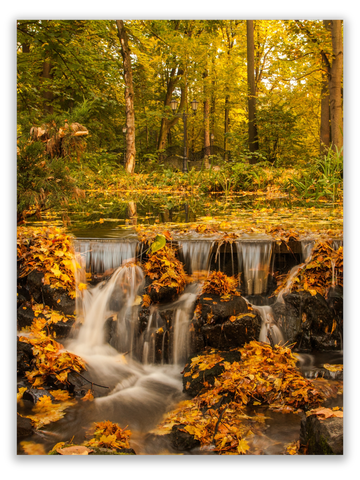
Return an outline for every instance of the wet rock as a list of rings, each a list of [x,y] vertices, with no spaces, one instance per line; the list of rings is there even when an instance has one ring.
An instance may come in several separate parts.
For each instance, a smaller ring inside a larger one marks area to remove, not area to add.
[[[256,313],[256,315],[249,312],[249,314],[245,314],[240,318],[233,321],[227,319],[224,323],[215,325],[207,324],[202,326],[202,332],[204,340],[206,346],[222,349],[227,349],[235,347],[242,347],[246,343],[252,340],[258,340],[261,328],[261,318]]]
[[[18,413],[17,414],[17,437],[20,438],[24,438],[32,435],[34,431],[31,420],[29,418],[23,417]]]
[[[169,435],[170,443],[172,447],[176,450],[181,451],[189,451],[200,447],[200,441],[196,440],[193,435],[187,432],[182,430],[187,425],[174,425]]]
[[[136,455],[136,453],[132,448],[128,449],[125,448],[120,450],[113,450],[109,448],[97,447],[92,447],[87,447],[92,450],[87,454],[90,455]],[[48,455],[61,455],[61,453],[60,453],[55,450],[50,452],[49,451]],[[72,445],[68,444],[70,445],[65,445],[61,448],[71,447],[73,447],[76,445]]]
[[[215,353],[219,355],[222,359],[213,367],[209,369],[200,371],[196,366],[190,376],[184,376],[191,371],[191,357],[188,361],[185,366],[183,373],[183,392],[193,397],[197,395],[205,388],[207,389],[213,387],[215,382],[215,378],[222,374],[225,370],[223,362],[227,362],[232,363],[241,361],[241,353],[238,351],[216,351]],[[201,352],[201,355],[206,354],[210,354],[210,349]]]
[[[339,325],[342,325],[343,321],[343,289],[338,285],[334,286],[336,287],[331,287],[328,293],[327,301],[330,308],[332,310]]]
[[[37,270],[34,270],[28,274],[26,278],[26,288],[31,296],[33,297],[36,303],[41,303],[43,302],[42,291],[44,275],[44,273]]]
[[[205,323],[210,319],[214,323],[222,323],[229,319],[231,316],[235,316],[242,313],[248,312],[248,305],[243,297],[234,295],[230,296],[229,300],[223,301],[219,295],[213,295],[205,293],[200,296],[197,302],[198,305],[201,305],[201,316]]]
[[[64,289],[60,288],[53,288],[49,285],[44,285],[42,289],[43,295],[43,299],[45,304],[50,307],[61,312],[66,315],[74,315],[75,309],[75,300],[70,297]]]
[[[34,357],[32,350],[32,346],[25,342],[21,342],[18,336],[17,341],[17,373],[23,375],[28,371],[32,369],[31,362]]]
[[[50,324],[48,328],[51,334],[56,336],[56,339],[64,339],[69,337],[71,333],[72,329],[72,327],[75,323],[75,319],[68,319],[66,322],[60,321],[56,323]]]
[[[18,307],[17,312],[17,330],[21,330],[27,327],[30,327],[35,317],[34,313],[29,303],[23,303]]]
[[[321,419],[315,415],[312,415],[307,417],[304,416],[301,423],[300,441],[301,445],[308,447],[306,453],[310,455],[343,455],[343,418],[333,417],[334,418]]]
[[[313,296],[307,291],[296,293],[291,293],[284,295],[285,309],[285,318],[283,321],[282,328],[286,338],[289,343],[296,343],[296,351],[327,351],[337,349],[341,349],[341,326],[337,323],[333,312],[324,298],[319,294]]]
[[[176,287],[164,286],[160,287],[159,290],[155,289],[154,287],[150,285],[147,290],[147,293],[150,297],[152,302],[155,303],[169,303],[173,301],[177,298],[179,294]]]
[[[42,397],[47,396],[48,396],[53,402],[54,398],[47,390],[41,390],[33,388],[28,388],[24,393],[22,398],[29,401],[33,404],[36,404]]]

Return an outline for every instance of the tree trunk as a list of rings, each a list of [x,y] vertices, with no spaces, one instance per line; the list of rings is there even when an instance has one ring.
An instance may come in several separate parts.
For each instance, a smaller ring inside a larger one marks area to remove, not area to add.
[[[53,99],[53,93],[46,89],[42,91],[42,97],[44,100],[43,104],[45,116],[47,114],[52,114],[53,112],[53,106],[51,103]],[[43,65],[43,71],[41,76],[45,79],[51,79],[52,77],[51,71],[52,67],[50,60],[46,59],[45,58]]]
[[[136,146],[135,145],[135,123],[134,100],[134,96],[132,74],[130,50],[128,42],[128,37],[122,20],[116,20],[117,29],[121,47],[121,52],[123,60],[125,91],[126,122],[126,163],[125,168],[128,173],[134,173],[135,165]]]
[[[227,134],[229,131],[230,124],[230,120],[229,116],[230,110],[229,104],[230,96],[226,94],[225,99],[225,109],[224,128],[224,150],[227,152],[228,148],[228,139]],[[227,157],[227,153],[224,155]]]
[[[170,129],[179,121],[180,117],[174,117],[173,119],[169,120],[163,116],[161,124],[159,137],[158,142],[158,150],[165,149],[166,145],[167,136]],[[173,92],[176,86],[184,72],[182,69],[178,69],[176,76],[176,68],[173,68],[170,75],[170,79],[167,85],[167,89],[165,98],[164,102],[164,106],[170,106],[171,101]],[[181,97],[179,109],[180,111],[185,105],[185,92],[183,88],[181,88]]]
[[[208,97],[208,89],[206,83],[206,78],[208,77],[208,73],[206,70],[203,75],[204,81],[205,79],[204,88],[205,97],[204,104],[204,145],[205,163],[207,166],[207,159],[210,154],[210,101]]]
[[[329,91],[329,86],[328,77],[324,75],[323,77],[321,93],[321,114],[320,137],[320,153],[326,153],[330,145],[330,114]]]
[[[247,64],[248,86],[248,121],[249,149],[251,153],[256,152],[259,148],[256,120],[256,95],[254,71],[254,29],[253,20],[247,20]]]
[[[342,94],[341,96],[343,65],[343,52],[342,29],[342,25],[341,20],[332,20],[332,27],[331,31],[332,35],[332,60],[329,85],[330,99],[331,132],[332,142],[332,147],[335,151],[336,148],[340,150],[343,146],[343,129],[342,106]]]

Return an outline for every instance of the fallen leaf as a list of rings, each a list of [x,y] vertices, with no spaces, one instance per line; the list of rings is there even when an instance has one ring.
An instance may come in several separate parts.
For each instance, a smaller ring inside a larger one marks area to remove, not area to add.
[[[74,446],[57,449],[58,450],[56,451],[62,455],[87,455],[92,452],[94,451],[84,446],[78,445],[80,446]]]

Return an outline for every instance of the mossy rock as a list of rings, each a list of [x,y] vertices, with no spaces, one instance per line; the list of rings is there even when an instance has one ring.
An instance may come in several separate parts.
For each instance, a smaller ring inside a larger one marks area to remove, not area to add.
[[[89,453],[89,455],[136,455],[135,451],[132,449],[124,449],[120,451],[116,451],[111,449],[105,448],[95,447],[91,447],[92,452]],[[56,451],[51,451],[47,454],[50,455],[62,455]],[[73,445],[67,444],[62,447],[62,448],[71,447],[75,446]]]

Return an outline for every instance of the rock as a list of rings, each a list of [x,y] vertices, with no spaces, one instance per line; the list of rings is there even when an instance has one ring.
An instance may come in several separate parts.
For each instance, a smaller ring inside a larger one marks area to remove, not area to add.
[[[160,287],[158,291],[153,287],[150,285],[147,290],[147,293],[150,297],[152,302],[155,303],[169,303],[176,299],[177,298],[179,294],[176,287],[164,286]]]
[[[23,303],[18,307],[17,312],[17,330],[21,330],[26,327],[30,327],[35,317],[34,313],[29,303]]]
[[[321,419],[315,415],[311,415],[303,418],[301,423],[300,444],[307,447],[306,453],[310,455],[343,455],[343,418],[334,417],[325,419]]]
[[[45,396],[48,396],[53,402],[54,398],[47,390],[41,390],[33,388],[28,388],[24,393],[22,398],[29,401],[33,404],[36,404],[39,400],[41,398]]]
[[[75,322],[75,319],[68,319],[66,322],[60,321],[56,323],[53,323],[49,325],[49,330],[51,334],[56,336],[56,339],[62,339],[70,337],[70,333]]]
[[[249,312],[240,318],[233,321],[227,320],[223,323],[214,325],[208,324],[202,326],[202,332],[204,339],[205,346],[222,349],[227,349],[237,347],[242,347],[246,343],[252,340],[258,340],[262,322],[259,316]]]
[[[32,369],[31,362],[34,357],[31,345],[25,342],[21,342],[18,336],[17,341],[17,373],[23,375],[28,371]]]
[[[285,317],[282,321],[282,328],[286,340],[290,343],[296,343],[296,351],[327,351],[337,349],[341,349],[341,326],[336,322],[334,313],[329,306],[325,299],[319,294],[313,296],[307,291],[302,292],[285,294],[283,298],[285,303]]]
[[[26,278],[26,287],[29,292],[29,293],[34,299],[36,303],[41,303],[43,302],[42,293],[43,281],[44,277],[44,273],[37,270],[34,270],[28,274]]]
[[[34,431],[31,420],[28,418],[22,417],[18,412],[17,415],[17,436],[18,438],[22,438],[27,437],[32,435]]]
[[[181,451],[189,451],[200,447],[200,441],[196,440],[193,435],[185,431],[180,430],[187,425],[174,425],[169,435],[170,441],[171,446],[176,450]]]
[[[248,305],[243,297],[234,295],[231,295],[228,301],[222,301],[220,296],[205,293],[201,295],[197,301],[197,305],[201,305],[201,316],[205,324],[211,317],[211,323],[222,323],[229,319],[231,316],[235,316],[242,313],[248,312]]]
[[[135,451],[132,448],[128,449],[125,448],[118,451],[119,450],[113,450],[109,448],[91,447],[87,447],[92,450],[92,451],[87,454],[90,455],[136,455]],[[48,455],[61,455],[61,453],[59,453],[55,450],[50,452],[49,451]],[[62,447],[64,448],[69,447],[74,447],[74,445],[66,445]]]
[[[60,288],[53,288],[49,285],[43,285],[42,291],[43,293],[43,299],[45,304],[50,307],[61,312],[66,315],[74,315],[75,309],[75,300],[70,297],[64,289]]]
[[[199,371],[199,369],[195,367],[191,376],[185,376],[185,374],[191,371],[190,364],[191,366],[191,357],[188,361],[185,366],[183,373],[183,392],[193,397],[199,394],[204,388],[210,388],[214,386],[215,378],[222,374],[225,370],[223,363],[225,361],[231,363],[241,361],[241,353],[238,351],[216,351],[215,353],[224,359],[220,361],[210,369]],[[200,355],[210,354],[210,350],[205,351]],[[199,376],[195,375],[199,372]],[[206,387],[205,386],[207,382],[208,386]]]

